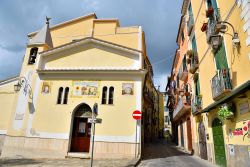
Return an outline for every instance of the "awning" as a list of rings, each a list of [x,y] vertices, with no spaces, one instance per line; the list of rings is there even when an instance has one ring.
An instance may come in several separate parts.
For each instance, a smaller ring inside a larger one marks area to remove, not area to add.
[[[213,109],[217,107],[217,106],[229,101],[233,100],[236,97],[242,93],[243,93],[250,90],[250,80],[248,80],[248,81],[238,87],[230,92],[231,93],[221,99],[211,104],[204,109],[203,108],[202,113],[207,112],[208,112]]]

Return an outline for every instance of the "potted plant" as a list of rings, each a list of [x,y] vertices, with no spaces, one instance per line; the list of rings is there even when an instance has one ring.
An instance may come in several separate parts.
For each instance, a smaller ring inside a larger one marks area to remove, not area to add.
[[[214,10],[212,6],[208,7],[208,8],[206,12],[206,16],[207,18],[212,16],[213,12],[214,12]]]
[[[189,50],[188,49],[187,54],[190,59],[192,57],[194,53],[193,54],[193,50]]]
[[[202,28],[201,26],[201,31],[204,32],[207,30],[208,24],[209,23],[203,23]]]
[[[188,58],[187,60],[187,64],[190,64],[191,62],[191,58]]]
[[[231,109],[227,104],[225,104],[221,106],[218,112],[218,117],[223,120],[232,119],[234,116],[234,114]]]

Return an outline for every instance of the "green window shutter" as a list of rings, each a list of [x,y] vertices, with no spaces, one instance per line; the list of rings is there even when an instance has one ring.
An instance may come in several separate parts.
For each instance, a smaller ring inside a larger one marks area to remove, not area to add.
[[[216,53],[215,54],[215,58],[217,70],[226,69],[228,69],[227,59],[226,57],[226,53],[224,43],[223,41],[220,47]]]
[[[195,93],[197,96],[200,95],[200,84],[199,77],[196,81],[195,86]]]
[[[194,52],[197,52],[197,48],[195,35],[192,40],[192,48]]]
[[[193,22],[191,23],[194,23],[193,13],[191,3],[190,4],[188,10],[189,15],[189,19]]]

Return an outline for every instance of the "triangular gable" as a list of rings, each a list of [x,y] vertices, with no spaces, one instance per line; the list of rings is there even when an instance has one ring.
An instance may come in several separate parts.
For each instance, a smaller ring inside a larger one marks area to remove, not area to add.
[[[123,68],[130,69],[140,69],[142,63],[141,52],[137,50],[126,47],[105,41],[89,37],[60,46],[40,53],[40,60],[38,66],[38,70],[54,69],[58,68],[63,70],[63,68],[68,69],[76,68],[81,69],[89,68],[98,69],[98,68],[103,69]]]

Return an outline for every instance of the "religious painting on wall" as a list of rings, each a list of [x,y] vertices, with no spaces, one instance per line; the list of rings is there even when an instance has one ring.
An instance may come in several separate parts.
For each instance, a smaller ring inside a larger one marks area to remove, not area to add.
[[[47,94],[51,92],[51,86],[50,82],[43,82],[42,88],[42,92],[43,94]]]
[[[77,97],[87,96],[88,97],[94,97],[98,98],[99,96],[99,91],[98,93],[99,85],[99,81],[74,81],[72,82],[73,86],[72,96]]]
[[[134,93],[134,84],[132,83],[123,83],[122,86],[122,95],[133,95]]]

